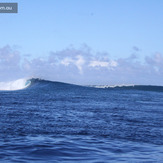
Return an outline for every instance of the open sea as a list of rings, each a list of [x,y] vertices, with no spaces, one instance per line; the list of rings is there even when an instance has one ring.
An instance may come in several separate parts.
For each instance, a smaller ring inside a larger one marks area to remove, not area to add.
[[[39,163],[82,162],[86,163],[125,162],[148,162],[146,163],[158,162],[163,163],[163,87],[159,86],[129,86],[113,87],[103,86],[99,87],[95,86],[82,86],[36,79],[32,79],[25,83],[26,88],[19,90],[1,89],[0,94],[0,162],[5,163],[11,162],[22,163]],[[16,85],[9,84],[16,89]],[[22,81],[19,81],[19,86]]]

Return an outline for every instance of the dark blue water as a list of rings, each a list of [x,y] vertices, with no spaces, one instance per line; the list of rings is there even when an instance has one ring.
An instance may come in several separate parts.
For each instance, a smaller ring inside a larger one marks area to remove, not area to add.
[[[158,162],[163,162],[163,92],[162,87],[143,86],[114,88],[101,89],[78,86],[56,82],[51,82],[40,80],[32,80],[32,84],[27,89],[16,91],[0,91],[0,162],[75,162]]]

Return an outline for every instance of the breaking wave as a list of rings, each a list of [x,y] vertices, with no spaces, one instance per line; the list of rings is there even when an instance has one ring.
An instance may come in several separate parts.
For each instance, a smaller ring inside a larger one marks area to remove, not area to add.
[[[49,90],[51,90],[54,88],[63,88],[61,89],[68,88],[81,87],[85,87],[85,89],[90,89],[115,90],[135,90],[152,91],[163,92],[163,86],[145,85],[113,85],[115,86],[109,85],[90,85],[85,86],[70,84],[61,82],[51,81],[41,79],[37,78],[33,78],[31,79],[19,79],[14,81],[6,82],[0,82],[0,90],[3,91],[9,91],[20,90],[28,88],[32,89],[36,88],[41,90],[41,89],[45,88]]]
[[[15,90],[19,90],[27,88],[31,83],[31,81],[26,79],[18,79],[18,80],[7,82],[0,82],[0,90],[8,90],[12,91]]]

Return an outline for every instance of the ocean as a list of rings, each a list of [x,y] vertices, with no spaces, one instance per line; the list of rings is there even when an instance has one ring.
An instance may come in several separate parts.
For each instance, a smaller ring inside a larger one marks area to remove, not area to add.
[[[94,163],[113,162],[163,162],[163,87],[159,86],[117,86],[113,87],[105,86],[82,86],[38,79],[32,79],[27,81],[21,80],[8,84],[2,83],[0,94],[0,162],[4,163],[13,162],[24,163],[28,162],[32,163],[39,162],[37,163],[83,162]],[[19,85],[20,90],[17,89]]]

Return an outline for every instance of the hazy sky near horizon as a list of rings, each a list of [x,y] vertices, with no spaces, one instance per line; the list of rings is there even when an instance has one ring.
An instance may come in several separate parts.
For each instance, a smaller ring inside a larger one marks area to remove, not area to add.
[[[163,45],[163,0],[156,0],[102,0],[49,0],[45,1],[35,0],[22,1],[22,0],[11,1],[12,2],[18,2],[18,14],[0,14],[0,32],[1,30],[0,39],[0,81],[3,78],[9,79],[14,65],[16,77],[26,76],[21,74],[27,74],[45,77],[48,68],[48,79],[79,83],[92,83],[96,81],[96,84],[113,83],[117,83],[162,84]],[[58,76],[58,74],[63,74],[63,76]],[[143,78],[145,73],[146,78]],[[1,2],[8,2],[7,0]]]

